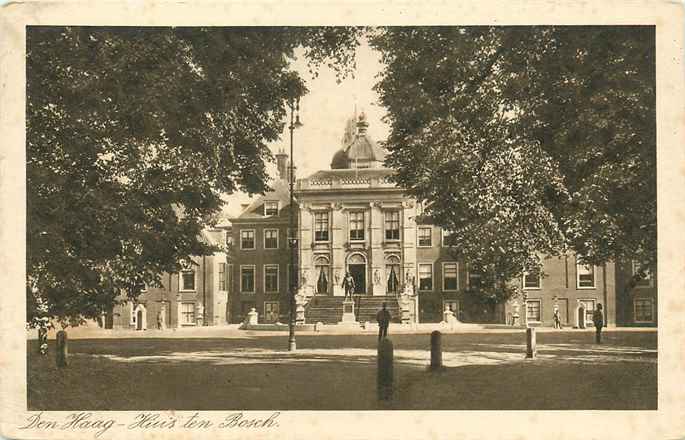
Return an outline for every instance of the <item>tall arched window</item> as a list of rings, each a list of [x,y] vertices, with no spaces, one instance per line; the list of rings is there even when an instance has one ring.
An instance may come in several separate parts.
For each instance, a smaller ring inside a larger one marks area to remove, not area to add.
[[[400,272],[400,258],[394,255],[391,255],[386,258],[386,274],[387,278],[386,283],[387,293],[392,294],[397,294],[399,291],[400,278],[399,280]]]
[[[326,294],[329,292],[330,278],[330,264],[328,258],[321,256],[315,258],[316,280],[316,294]]]

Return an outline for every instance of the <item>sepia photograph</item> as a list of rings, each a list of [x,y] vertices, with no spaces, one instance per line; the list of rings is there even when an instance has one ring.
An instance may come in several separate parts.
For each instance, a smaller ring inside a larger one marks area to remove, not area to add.
[[[658,143],[658,93],[658,23],[578,24],[432,24],[380,24],[353,20],[349,25],[270,24],[189,25],[29,22],[23,29],[24,87],[23,193],[2,210],[24,210],[23,294],[16,295],[15,318],[25,311],[24,327],[13,329],[25,353],[19,378],[26,408],[14,433],[113,438],[120,427],[136,435],[172,435],[176,429],[268,432],[295,424],[295,412],[419,418],[419,414],[471,414],[603,411],[608,420],[630,410],[647,418],[663,409],[664,370],[675,365],[663,356],[663,324],[684,308],[663,295],[672,285],[658,270],[676,261],[670,252],[664,264],[662,191],[679,191],[662,186],[664,149]]]
[[[399,27],[280,27],[180,28],[40,26],[27,28],[27,318],[34,331],[27,349],[29,410],[136,409],[657,409],[657,329],[655,41],[653,26]]]

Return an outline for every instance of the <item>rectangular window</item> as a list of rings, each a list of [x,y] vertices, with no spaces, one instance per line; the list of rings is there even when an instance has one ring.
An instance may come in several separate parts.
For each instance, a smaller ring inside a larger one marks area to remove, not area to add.
[[[279,233],[278,229],[264,229],[264,249],[278,249],[278,238]]]
[[[315,224],[315,241],[329,241],[329,213],[325,211],[322,212],[315,212],[314,216]]]
[[[637,323],[650,323],[654,322],[653,309],[653,303],[651,299],[634,299],[634,321]]]
[[[349,215],[350,240],[365,240],[364,233],[365,228],[364,221],[364,212],[350,212]]]
[[[255,266],[241,266],[241,293],[254,293],[255,289]]]
[[[264,265],[264,280],[265,292],[271,293],[278,292],[279,280],[279,265]]]
[[[278,215],[279,202],[277,201],[265,201],[264,206],[264,215],[267,216],[271,216]]]
[[[429,291],[433,289],[433,283],[432,264],[418,264],[419,274],[419,290],[424,291]]]
[[[539,270],[529,272],[524,270],[523,279],[523,290],[535,290],[541,288],[541,280]]]
[[[591,265],[586,265],[581,263],[577,261],[576,267],[577,269],[577,288],[582,289],[590,289],[595,288],[595,276],[594,267]]]
[[[540,322],[541,318],[541,300],[527,300],[526,305],[526,316],[528,322]]]
[[[652,276],[651,272],[648,268],[645,272],[645,277],[641,279],[637,282],[635,286],[639,288],[652,287],[653,285]],[[636,261],[632,261],[632,275],[636,275],[640,269],[642,265]]]
[[[226,290],[226,263],[219,263],[218,269],[219,289],[219,290],[224,291]]]
[[[191,325],[195,324],[195,303],[181,303],[182,311],[181,309],[182,323],[184,325]]]
[[[241,240],[240,243],[240,248],[248,250],[255,249],[255,229],[249,230],[241,230],[240,233]]]
[[[418,247],[432,247],[432,227],[418,227]]]
[[[181,271],[180,278],[180,291],[195,291],[195,269],[186,269]]]
[[[456,291],[458,288],[458,266],[456,262],[452,263],[442,263],[443,275],[443,291]]]
[[[442,230],[442,246],[445,247],[449,247],[454,246],[455,240],[452,236],[453,232],[443,229]]]
[[[399,211],[385,211],[385,240],[400,240],[400,222]]]

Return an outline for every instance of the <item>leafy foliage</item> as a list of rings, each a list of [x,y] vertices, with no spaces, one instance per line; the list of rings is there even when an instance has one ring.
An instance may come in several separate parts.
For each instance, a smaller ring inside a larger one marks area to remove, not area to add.
[[[288,101],[307,93],[304,81],[290,66],[296,48],[303,46],[312,72],[324,62],[338,69],[340,76],[349,73],[360,29],[350,28],[141,28],[29,27],[27,34],[27,177],[28,204],[27,321],[37,313],[68,319],[94,316],[113,305],[122,288],[135,299],[143,282],[155,285],[161,272],[178,270],[181,260],[211,252],[215,249],[200,237],[203,228],[212,223],[222,204],[219,194],[240,190],[257,194],[269,188],[264,162],[273,160],[266,144],[278,139],[283,129]],[[48,311],[39,313],[33,305],[45,300]]]
[[[454,253],[491,277],[483,282],[495,287],[521,274],[524,268],[537,269],[542,257],[574,251],[592,265],[619,259],[637,259],[653,267],[656,263],[655,28],[644,26],[580,27],[530,27],[435,27],[378,29],[370,40],[381,53],[386,66],[376,87],[391,127],[387,164],[399,170],[396,180],[418,199],[428,202],[426,213],[438,224],[453,232]]]

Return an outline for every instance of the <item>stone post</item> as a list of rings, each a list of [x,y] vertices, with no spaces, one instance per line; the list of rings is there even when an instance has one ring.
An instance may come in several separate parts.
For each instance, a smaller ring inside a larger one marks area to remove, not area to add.
[[[60,330],[56,335],[56,365],[60,368],[68,366],[68,340],[66,332],[64,330]]]
[[[431,333],[431,361],[430,370],[437,370],[442,368],[442,360],[441,337],[441,332],[436,330]]]
[[[380,340],[378,347],[377,366],[377,390],[378,400],[387,401],[392,399],[393,391],[394,374],[393,367],[393,345],[390,339],[386,338]]]
[[[534,359],[536,356],[536,337],[535,328],[527,328],[526,331],[526,344],[527,342],[526,357],[528,359]]]

